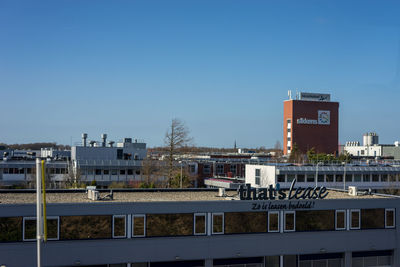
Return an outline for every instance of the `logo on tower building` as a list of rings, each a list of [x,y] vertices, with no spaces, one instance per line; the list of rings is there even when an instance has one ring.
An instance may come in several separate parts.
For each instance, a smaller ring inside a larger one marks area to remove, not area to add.
[[[318,110],[318,124],[326,125],[330,125],[330,111],[328,110]]]

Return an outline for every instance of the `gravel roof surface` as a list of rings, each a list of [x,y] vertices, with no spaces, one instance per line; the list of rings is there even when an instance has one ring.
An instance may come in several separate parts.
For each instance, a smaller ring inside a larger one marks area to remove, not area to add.
[[[186,191],[180,192],[113,192],[113,200],[102,200],[94,201],[87,198],[87,193],[81,192],[59,193],[46,193],[46,197],[47,203],[78,203],[119,202],[143,202],[166,201],[221,201],[232,200],[232,198],[237,198],[237,193],[234,191],[227,191],[227,197],[218,197],[218,192],[214,191],[202,191],[200,192]],[[36,193],[4,193],[0,192],[0,204],[21,204],[36,203]],[[325,199],[373,199],[386,198],[383,196],[372,195],[356,196],[351,196],[346,193],[330,190],[329,193]],[[103,197],[109,193],[105,192],[101,192],[99,196]]]

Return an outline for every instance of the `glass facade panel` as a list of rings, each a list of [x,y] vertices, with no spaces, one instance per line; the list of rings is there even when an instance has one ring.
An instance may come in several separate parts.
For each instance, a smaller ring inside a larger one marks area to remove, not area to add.
[[[336,211],[336,229],[339,230],[344,230],[346,227],[346,211],[342,210],[344,211]]]
[[[263,212],[225,212],[224,215],[225,223],[224,221],[225,231],[224,229],[225,234],[246,233],[258,233],[267,231],[267,213]]]
[[[293,212],[285,212],[284,215],[285,213],[284,230],[287,231],[295,231],[295,213]]]
[[[295,178],[295,174],[288,174],[287,177],[287,182],[292,183]]]
[[[333,182],[334,180],[334,175],[330,174],[329,174],[327,175],[326,176],[326,182]]]
[[[350,228],[353,229],[360,229],[360,211],[358,210],[352,210],[351,213],[351,217],[350,215],[351,221]]]
[[[336,182],[343,182],[343,175],[339,174],[336,174],[335,179],[336,177]]]
[[[354,174],[354,182],[361,182],[361,174]]]
[[[385,228],[385,209],[362,209],[361,212],[361,229],[378,229]]]
[[[305,182],[305,175],[303,174],[298,174],[297,177],[297,182]]]
[[[126,216],[123,216],[125,215],[119,216],[118,215],[113,217],[113,236],[116,237],[126,237]]]
[[[133,215],[132,218],[133,229],[132,234],[135,237],[141,237],[145,236],[145,215]]]
[[[36,218],[25,218],[24,221],[24,240],[36,240]],[[47,221],[47,239],[58,239],[58,219],[56,218],[48,218]]]
[[[281,175],[277,175],[277,181],[281,183],[285,182],[285,175],[279,174]]]
[[[22,241],[22,217],[0,217],[0,242],[5,242]]]
[[[335,210],[319,210],[315,211],[296,211],[296,231],[324,231],[335,230]]]
[[[146,236],[182,236],[193,235],[193,229],[194,221],[192,213],[183,213],[179,214],[146,214]]]
[[[387,209],[386,212],[386,220],[385,218],[386,223],[386,227],[391,228],[395,227],[395,214],[394,209]]]
[[[199,235],[203,235],[206,234],[206,215],[204,214],[195,214],[195,234]]]
[[[212,222],[213,226],[212,230],[213,234],[218,234],[223,233],[224,226],[223,228],[224,220],[224,214],[216,213],[218,214],[212,214]]]
[[[88,216],[60,216],[60,239],[95,239],[112,238],[112,215],[90,215]]]
[[[269,212],[268,214],[269,222],[268,220],[269,227],[270,228],[268,228],[270,232],[279,232],[279,213],[277,212]]]
[[[315,175],[313,174],[307,174],[307,182],[315,182]]]
[[[280,267],[280,256],[268,256],[266,257],[265,258],[265,267]]]

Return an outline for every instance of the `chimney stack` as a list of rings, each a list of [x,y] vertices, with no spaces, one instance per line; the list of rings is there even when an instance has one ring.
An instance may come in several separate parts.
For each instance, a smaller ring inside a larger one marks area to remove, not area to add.
[[[102,133],[104,134],[101,135],[102,141],[102,147],[106,147],[106,144],[107,134]]]
[[[86,140],[87,142],[87,135],[88,137],[87,133],[82,133],[82,144],[85,148],[87,145]]]

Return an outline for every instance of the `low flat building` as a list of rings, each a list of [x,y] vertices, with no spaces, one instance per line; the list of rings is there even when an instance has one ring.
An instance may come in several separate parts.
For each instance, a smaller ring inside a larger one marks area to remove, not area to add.
[[[319,197],[293,197],[293,192],[279,190],[279,196],[286,195],[280,199],[262,196],[253,188],[241,188],[239,192],[227,190],[224,197],[218,197],[217,190],[158,190],[113,192],[113,200],[103,201],[89,200],[85,191],[47,192],[48,240],[42,247],[42,266],[148,267],[165,266],[211,266],[294,267],[313,266],[330,267],[353,266],[400,266],[400,233],[398,228],[400,199],[393,196],[375,195],[355,195],[333,190],[324,191]],[[0,193],[0,261],[3,266],[12,267],[34,266],[36,262],[36,251],[35,192],[6,192]],[[100,192],[101,197],[110,192]]]
[[[296,179],[296,183],[302,186],[325,186],[329,188],[348,188],[348,186],[355,186],[360,189],[396,189],[400,188],[400,167],[381,165],[372,165],[360,166],[348,164],[348,165],[296,165],[285,164],[271,165],[251,165],[247,164],[246,171],[245,182],[254,187],[266,187],[270,185],[276,186],[278,183],[282,187],[289,188],[294,179]]]

